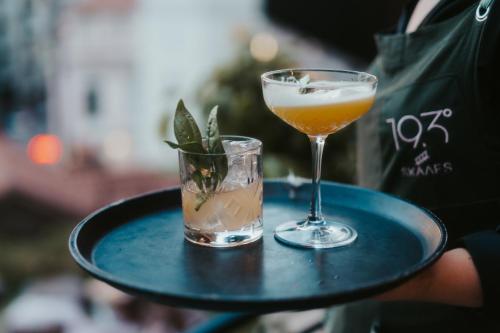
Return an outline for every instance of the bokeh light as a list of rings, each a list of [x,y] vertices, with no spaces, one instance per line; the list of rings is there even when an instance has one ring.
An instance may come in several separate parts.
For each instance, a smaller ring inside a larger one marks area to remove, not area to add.
[[[27,153],[29,157],[34,163],[39,164],[52,165],[57,163],[61,160],[62,154],[63,149],[61,140],[57,136],[49,134],[40,134],[31,138],[28,144],[27,149]]]
[[[257,61],[266,62],[270,61],[275,58],[278,53],[279,48],[277,40],[271,35],[267,33],[258,33],[251,38],[250,45],[250,53]]]

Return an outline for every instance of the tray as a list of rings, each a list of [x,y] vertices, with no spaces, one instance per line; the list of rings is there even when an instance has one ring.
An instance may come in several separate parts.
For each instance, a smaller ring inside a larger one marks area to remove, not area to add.
[[[317,308],[367,297],[381,292],[405,280],[436,260],[444,250],[447,234],[443,224],[429,212],[398,198],[366,189],[329,182],[322,182],[323,214],[355,227],[359,238],[351,245],[339,248],[315,250],[290,247],[276,241],[273,236],[273,230],[281,222],[301,218],[308,212],[311,189],[310,185],[293,186],[283,181],[275,180],[264,183],[264,237],[257,242],[239,247],[221,249],[204,247],[184,241],[180,190],[176,188],[147,194],[112,204],[90,215],[77,225],[70,237],[69,245],[72,256],[81,267],[96,278],[126,292],[169,305],[210,310],[229,311],[269,312]]]

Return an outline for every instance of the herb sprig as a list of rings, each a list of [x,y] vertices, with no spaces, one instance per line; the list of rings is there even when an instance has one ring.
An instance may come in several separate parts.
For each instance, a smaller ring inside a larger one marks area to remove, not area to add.
[[[175,114],[174,121],[174,133],[178,143],[164,140],[172,149],[180,149],[191,154],[185,154],[187,161],[194,169],[191,175],[191,177],[200,191],[196,195],[196,201],[195,210],[198,211],[201,207],[220,186],[227,175],[228,171],[228,162],[219,132],[217,117],[218,108],[216,105],[211,111],[208,120],[205,139],[205,145],[200,130],[193,117],[187,109],[181,99],[178,103]]]

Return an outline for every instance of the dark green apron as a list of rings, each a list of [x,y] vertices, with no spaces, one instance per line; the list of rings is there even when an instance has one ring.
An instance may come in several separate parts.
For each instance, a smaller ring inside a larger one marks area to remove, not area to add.
[[[491,140],[500,140],[500,130],[488,125],[491,112],[482,100],[482,93],[479,88],[478,69],[483,40],[484,27],[488,22],[488,11],[492,1],[470,2],[457,13],[437,22],[425,22],[417,31],[407,34],[381,34],[376,36],[379,54],[369,72],[375,74],[379,79],[376,102],[372,110],[358,122],[358,159],[360,184],[399,196],[431,210],[444,221],[450,234],[450,244],[463,235],[483,229],[491,229],[500,223],[500,153]],[[399,303],[391,303],[380,306],[380,332],[500,332],[498,324],[484,317],[480,312],[448,306]],[[431,14],[439,18],[439,11],[456,10],[456,1],[442,1]]]
[[[358,159],[360,184],[397,195],[434,211],[448,227],[451,241],[467,233],[493,227],[500,222],[500,152],[491,143],[492,137],[500,138],[500,129],[488,125],[488,111],[481,101],[477,72],[482,33],[488,17],[478,18],[478,4],[474,3],[457,15],[437,23],[428,24],[409,34],[382,34],[376,36],[379,55],[369,71],[379,78],[376,101],[372,110],[358,122]],[[454,1],[443,1],[442,7]]]

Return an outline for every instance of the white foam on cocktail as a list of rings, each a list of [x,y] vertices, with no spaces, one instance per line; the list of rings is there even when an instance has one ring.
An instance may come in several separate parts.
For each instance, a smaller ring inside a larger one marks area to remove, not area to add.
[[[268,106],[275,107],[289,107],[312,106],[329,104],[344,103],[357,100],[367,99],[374,96],[374,91],[370,83],[356,82],[339,82],[318,81],[302,86],[298,84],[268,85],[264,90],[264,98]],[[305,93],[301,93],[301,89],[313,89]]]

